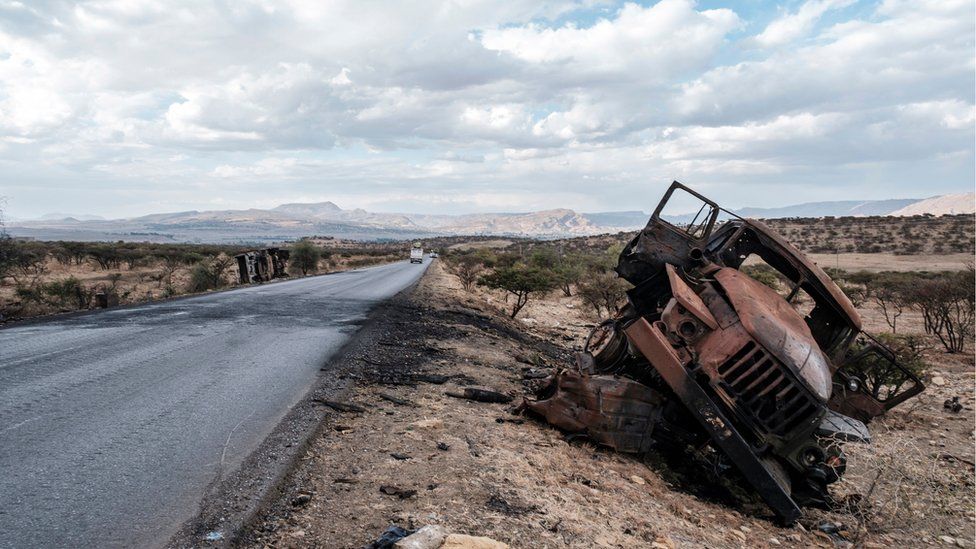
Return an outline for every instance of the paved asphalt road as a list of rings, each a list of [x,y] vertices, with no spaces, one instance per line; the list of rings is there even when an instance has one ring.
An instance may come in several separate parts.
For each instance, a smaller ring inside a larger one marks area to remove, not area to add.
[[[313,384],[321,366],[351,337],[372,307],[415,282],[427,267],[402,262],[368,269],[287,281],[131,308],[111,310],[0,329],[0,547],[88,547],[161,545],[196,511],[199,502],[213,480],[237,467]]]

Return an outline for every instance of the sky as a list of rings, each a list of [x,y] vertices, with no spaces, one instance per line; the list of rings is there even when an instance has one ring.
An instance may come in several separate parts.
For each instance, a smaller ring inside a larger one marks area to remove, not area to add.
[[[976,180],[976,71],[973,0],[662,1],[633,3],[520,0],[375,1],[161,0],[26,1],[0,0],[0,195],[7,218],[30,218],[53,212],[123,217],[169,211],[265,207],[291,202],[332,201],[344,208],[424,213],[514,212],[563,207],[584,211],[651,210],[671,180],[679,179],[728,207],[765,207],[824,200],[904,198],[973,191]]]

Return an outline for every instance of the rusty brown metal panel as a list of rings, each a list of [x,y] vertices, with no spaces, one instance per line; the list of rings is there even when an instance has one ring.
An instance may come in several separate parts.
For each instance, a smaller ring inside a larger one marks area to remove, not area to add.
[[[710,435],[715,443],[735,464],[758,493],[783,522],[792,523],[801,515],[799,508],[777,479],[775,472],[770,470],[755,454],[750,446],[704,391],[688,374],[663,334],[652,326],[643,318],[638,318],[624,330],[628,339],[654,366],[665,381],[688,408],[697,412],[693,415]]]
[[[708,309],[702,300],[694,291],[677,273],[673,265],[667,264],[666,270],[674,298],[685,308],[712,330],[718,329],[719,325],[716,319]]]
[[[773,290],[735,269],[724,268],[715,273],[715,279],[723,288],[737,313],[743,326],[757,342],[784,363],[797,365],[797,374],[803,378],[817,397],[823,402],[827,402],[831,393],[831,369],[829,359],[822,353],[807,324],[785,299]]]
[[[718,366],[729,360],[747,344],[752,339],[739,322],[724,329],[709,332],[696,346],[698,362],[702,369],[711,375],[717,375]]]
[[[815,263],[776,232],[762,222],[752,219],[742,221],[752,227],[755,231],[764,235],[785,251],[784,256],[795,262],[814,275],[817,280],[826,290],[833,299],[841,308],[856,329],[860,330],[862,325],[860,316],[853,304],[847,296],[827,274]]]
[[[622,452],[639,453],[648,451],[653,443],[651,436],[664,402],[660,394],[647,386],[627,378],[608,375],[584,375],[572,370],[566,370],[558,373],[540,393],[546,397],[536,401],[524,401],[522,407],[542,415],[549,423],[569,432],[583,434],[597,442]]]

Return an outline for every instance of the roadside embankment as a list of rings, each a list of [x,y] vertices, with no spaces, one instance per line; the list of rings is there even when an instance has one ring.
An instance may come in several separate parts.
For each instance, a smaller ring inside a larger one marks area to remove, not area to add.
[[[346,355],[351,367],[342,374],[349,390],[320,404],[327,413],[319,433],[310,443],[278,497],[252,524],[240,543],[249,547],[366,547],[394,525],[409,531],[429,525],[442,525],[446,531],[490,538],[513,547],[851,547],[879,547],[920,544],[971,546],[972,469],[962,461],[928,460],[930,447],[917,454],[913,445],[902,444],[904,463],[884,471],[860,471],[856,478],[866,481],[875,472],[879,495],[899,483],[898,501],[879,500],[869,493],[860,500],[883,508],[812,511],[794,528],[776,527],[768,510],[747,496],[717,486],[701,471],[665,453],[637,456],[614,453],[565,434],[533,418],[513,415],[511,409],[555,368],[568,364],[587,331],[587,319],[572,299],[554,296],[528,305],[523,320],[510,320],[496,309],[502,298],[479,289],[466,293],[437,261],[410,295],[390,307],[377,321],[373,346],[360,346]],[[966,411],[952,417],[930,398],[908,413],[900,412],[877,424],[876,446],[882,454],[896,447],[890,441],[907,438],[914,442],[945,434],[960,449],[973,442],[965,424],[951,418],[972,417],[971,376],[961,367],[945,370],[946,385],[938,393],[963,393]],[[883,522],[887,512],[902,511],[909,495],[932,502],[904,519],[926,515],[926,524]],[[478,402],[453,396],[468,386],[496,391],[515,398],[511,404]],[[893,478],[889,472],[915,471],[921,479]],[[867,490],[857,482],[840,488],[845,495]]]

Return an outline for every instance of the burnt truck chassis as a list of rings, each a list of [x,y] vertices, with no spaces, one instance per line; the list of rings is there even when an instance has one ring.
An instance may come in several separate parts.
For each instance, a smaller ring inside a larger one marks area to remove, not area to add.
[[[893,353],[861,330],[861,319],[851,302],[826,273],[764,224],[736,216],[684,185],[674,181],[641,232],[622,251],[615,271],[634,286],[627,294],[628,304],[592,331],[573,368],[562,370],[523,408],[544,416],[549,423],[623,452],[642,453],[660,445],[713,451],[717,471],[734,466],[783,523],[792,523],[801,516],[800,506],[829,507],[832,503],[827,487],[843,474],[847,463],[841,446],[846,442],[871,442],[865,423],[925,389],[919,378],[896,362]],[[757,256],[786,281],[790,293],[785,297],[739,270],[750,256]],[[667,221],[662,213],[675,192],[687,193],[703,205],[687,224]],[[883,390],[868,390],[864,376],[888,381]],[[729,219],[718,223],[722,211]]]
[[[238,267],[239,280],[241,284],[262,283],[278,278],[289,277],[285,268],[290,255],[289,250],[274,247],[265,249],[245,252],[235,256]]]

